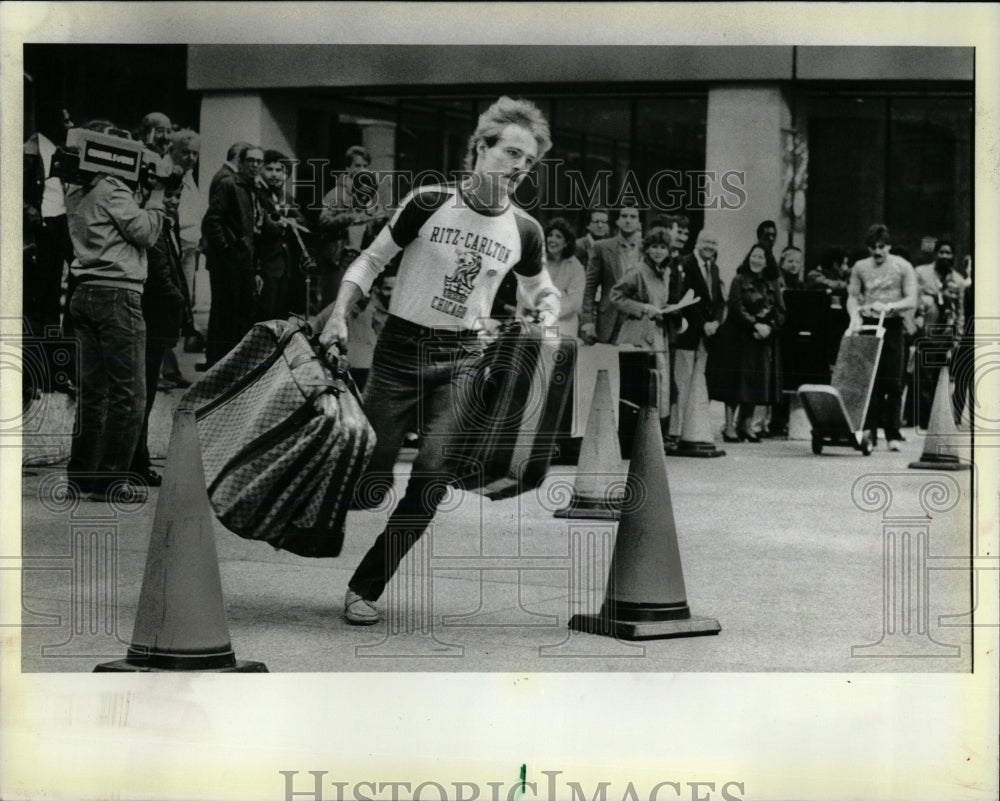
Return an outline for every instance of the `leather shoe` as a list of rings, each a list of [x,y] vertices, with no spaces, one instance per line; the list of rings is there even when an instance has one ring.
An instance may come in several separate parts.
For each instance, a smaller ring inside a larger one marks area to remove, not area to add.
[[[348,588],[345,595],[344,606],[344,615],[346,622],[352,625],[372,625],[379,622],[379,613],[373,604]]]
[[[761,443],[761,438],[754,433],[749,431],[743,431],[739,432],[739,440],[754,443]]]
[[[162,485],[162,476],[153,470],[150,469],[140,475],[141,484],[150,487],[158,487]]]

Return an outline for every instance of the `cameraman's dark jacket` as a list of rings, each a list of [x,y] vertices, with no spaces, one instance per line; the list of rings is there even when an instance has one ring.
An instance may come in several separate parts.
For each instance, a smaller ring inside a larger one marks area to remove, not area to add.
[[[141,208],[127,185],[118,178],[98,175],[86,186],[70,185],[66,192],[67,219],[75,256],[71,269],[77,281],[91,285],[135,290],[141,293],[147,274],[146,249],[153,245],[159,237],[164,219],[162,201],[150,201],[146,208]]]
[[[256,269],[255,212],[253,197],[254,188],[241,176],[236,175],[220,179],[210,197],[209,206],[202,223],[202,232],[208,245],[207,269],[214,270],[219,264],[235,268],[241,276],[251,283]]]

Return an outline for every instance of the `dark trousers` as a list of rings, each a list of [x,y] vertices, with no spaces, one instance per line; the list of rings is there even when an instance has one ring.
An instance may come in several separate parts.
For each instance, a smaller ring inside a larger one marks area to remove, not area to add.
[[[289,275],[287,271],[281,275],[274,277],[264,274],[263,285],[259,298],[259,316],[261,320],[286,319],[289,315],[291,303]]]
[[[780,399],[771,408],[771,415],[769,425],[769,432],[773,434],[778,434],[787,433],[790,417],[791,394],[785,392],[781,392]]]
[[[901,318],[892,318],[884,321],[885,333],[881,355],[876,373],[871,401],[865,427],[873,431],[882,426],[887,440],[900,439],[899,426],[902,398],[903,373],[905,365],[905,356],[903,323]],[[871,325],[878,321],[865,319],[864,324]]]
[[[931,413],[942,366],[947,363],[954,340],[954,333],[952,329],[942,327],[917,340],[914,364],[914,378],[913,385],[916,396],[914,424],[925,430],[929,426]]]
[[[959,345],[955,351],[952,368],[955,378],[955,386],[952,400],[953,412],[956,425],[960,423],[967,403],[969,407],[969,416],[970,422],[974,420],[975,404],[975,399],[973,395],[974,381],[974,350],[972,346]]]
[[[395,506],[384,529],[361,562],[349,582],[349,588],[371,602],[379,598],[407,552],[427,529],[455,476],[446,454],[462,428],[462,411],[470,407],[474,370],[483,347],[474,335],[426,329],[395,317],[389,317],[376,345],[364,395],[364,408],[376,435],[375,450],[355,495],[359,506],[370,507],[379,504],[392,487],[394,466],[406,432],[415,431],[420,435],[420,445],[404,495]]]
[[[131,465],[131,471],[139,475],[144,475],[149,472],[151,465],[150,455],[148,447],[148,428],[151,411],[155,401],[162,362],[165,354],[170,349],[159,341],[155,340],[147,340],[145,351],[145,385],[146,397],[142,425],[139,437]]]
[[[28,348],[35,351],[38,367],[38,390],[49,391],[69,379],[76,380],[76,364],[62,363],[55,353],[66,355],[67,351],[59,346],[58,335],[52,336],[52,330],[60,328],[62,281],[65,264],[71,262],[74,256],[65,215],[43,219],[36,232],[36,247],[32,255],[25,258],[22,276],[22,311],[26,332],[31,338]],[[72,333],[64,331],[64,337]]]
[[[80,348],[80,387],[76,435],[73,441],[67,475],[83,490],[101,491],[127,477],[141,429],[146,401],[145,376],[145,328],[139,291],[92,286],[84,283],[77,286],[72,299],[72,312]]]
[[[211,367],[236,346],[257,320],[258,307],[253,285],[253,276],[250,268],[227,261],[214,259],[210,268],[211,305],[206,346],[206,363]]]

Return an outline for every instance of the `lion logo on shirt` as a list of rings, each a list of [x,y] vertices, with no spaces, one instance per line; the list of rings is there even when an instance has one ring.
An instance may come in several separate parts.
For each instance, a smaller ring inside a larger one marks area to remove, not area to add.
[[[480,253],[470,250],[457,250],[456,255],[457,264],[453,274],[445,277],[443,295],[449,299],[460,302],[465,302],[474,287],[474,283],[482,268],[482,257]]]

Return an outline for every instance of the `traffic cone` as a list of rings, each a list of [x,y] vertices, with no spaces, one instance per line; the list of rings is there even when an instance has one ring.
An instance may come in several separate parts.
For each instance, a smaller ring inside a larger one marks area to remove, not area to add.
[[[710,404],[704,370],[695,371],[688,394],[687,404],[683,412],[683,421],[680,440],[675,448],[667,449],[667,455],[709,458],[725,456],[725,451],[717,448],[713,440],[712,426],[709,418]]]
[[[157,504],[131,645],[124,660],[98,665],[94,672],[204,671],[223,672],[268,672],[261,662],[236,662],[227,625],[214,537],[213,518],[205,486],[204,471],[194,413],[191,409],[178,409],[175,414],[163,480]]]
[[[658,639],[718,634],[721,628],[717,620],[692,616],[688,607],[667,476],[661,432],[656,406],[647,406],[642,409],[627,480],[626,492],[611,563],[605,597],[600,614],[594,615],[576,614],[569,621],[570,629],[630,640]]]
[[[624,464],[621,459],[608,370],[599,369],[597,375],[584,437],[581,446],[574,486],[573,495],[566,507],[555,512],[554,518],[618,519],[624,490],[621,478],[625,475]]]
[[[963,436],[958,430],[953,418],[950,389],[950,380],[948,366],[944,365],[940,370],[923,451],[920,460],[909,464],[910,469],[928,469],[958,471],[970,469],[971,463],[959,461],[957,446],[958,439]]]

